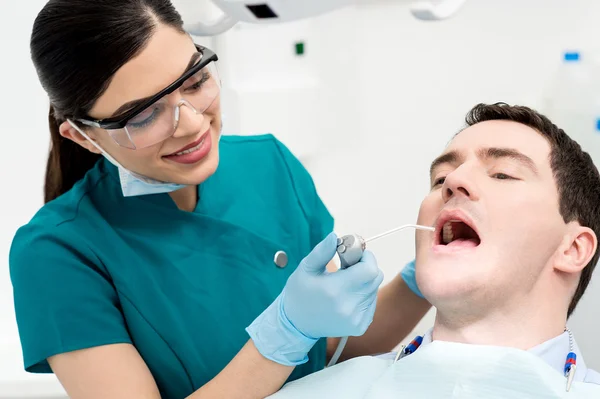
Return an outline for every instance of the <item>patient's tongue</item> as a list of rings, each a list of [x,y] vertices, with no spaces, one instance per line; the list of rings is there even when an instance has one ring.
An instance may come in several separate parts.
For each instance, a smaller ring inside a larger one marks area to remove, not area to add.
[[[454,240],[448,244],[446,245],[449,247],[457,247],[472,248],[477,246],[478,245],[475,239],[464,239],[460,238]]]

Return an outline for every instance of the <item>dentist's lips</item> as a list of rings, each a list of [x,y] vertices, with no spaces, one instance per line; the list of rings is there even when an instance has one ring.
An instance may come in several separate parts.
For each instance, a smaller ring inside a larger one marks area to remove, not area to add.
[[[183,164],[192,164],[200,161],[209,153],[212,147],[212,141],[210,131],[210,127],[200,138],[171,154],[163,157],[164,158],[171,161]]]
[[[458,209],[453,210],[446,210],[442,212],[438,218],[432,246],[433,251],[437,253],[452,253],[467,250],[472,250],[478,247],[481,243],[481,239],[476,226],[472,219],[464,212]]]

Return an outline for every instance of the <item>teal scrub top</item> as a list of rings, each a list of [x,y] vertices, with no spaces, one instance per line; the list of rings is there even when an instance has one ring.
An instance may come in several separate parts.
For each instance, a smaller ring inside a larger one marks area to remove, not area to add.
[[[10,271],[14,292],[14,303],[26,370],[35,373],[51,372],[46,359],[56,354],[108,344],[131,343],[135,346],[150,369],[164,398],[184,398],[208,382],[224,368],[249,339],[245,329],[278,295],[299,263],[333,228],[333,219],[318,195],[309,173],[284,145],[271,135],[256,136],[223,136],[220,141],[220,164],[215,174],[199,186],[199,201],[194,212],[180,211],[167,193],[123,198],[116,167],[103,159],[68,192],[42,207],[29,223],[17,231],[10,252]],[[325,367],[326,341],[322,338],[309,354],[309,362],[296,368],[289,380],[295,380]],[[275,265],[274,258],[278,250],[288,254],[288,265],[282,268]]]

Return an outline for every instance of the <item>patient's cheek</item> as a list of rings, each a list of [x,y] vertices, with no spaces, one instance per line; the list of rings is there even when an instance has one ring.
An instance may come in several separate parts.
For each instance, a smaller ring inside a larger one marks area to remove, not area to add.
[[[427,224],[427,220],[433,218],[432,214],[434,213],[434,202],[432,198],[430,193],[429,195],[425,197],[420,206],[417,221],[418,224]]]

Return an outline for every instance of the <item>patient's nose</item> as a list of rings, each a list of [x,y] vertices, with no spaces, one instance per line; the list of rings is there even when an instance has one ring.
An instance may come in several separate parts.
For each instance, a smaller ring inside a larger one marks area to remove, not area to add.
[[[472,200],[476,200],[475,189],[473,179],[469,177],[468,173],[465,168],[458,168],[449,174],[445,179],[443,186],[442,194],[444,202],[448,202],[452,198],[461,196],[466,197]]]

